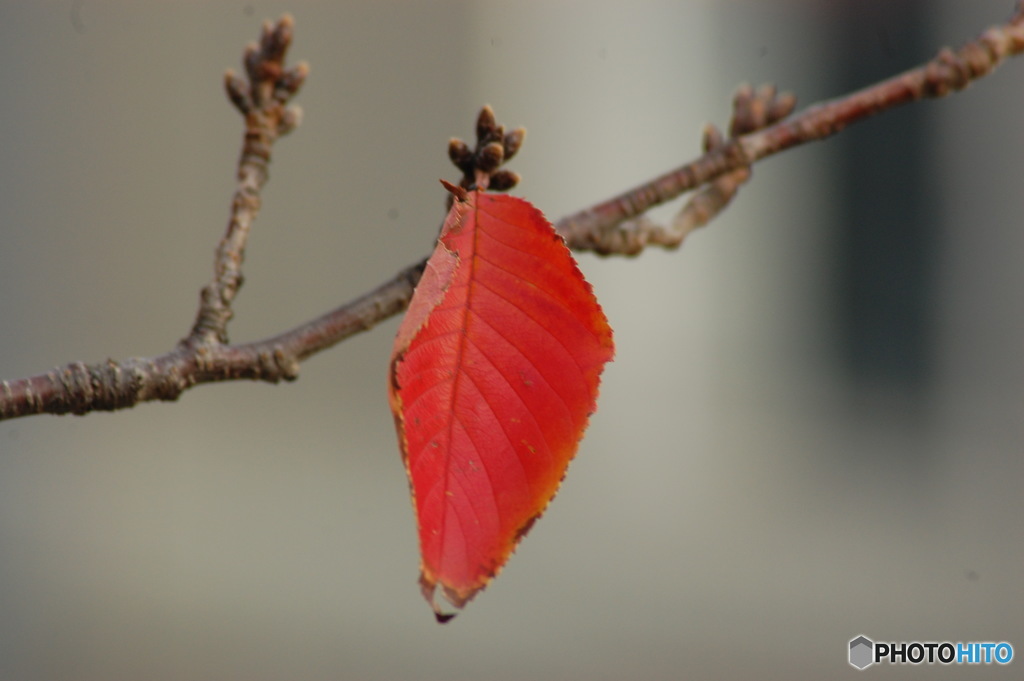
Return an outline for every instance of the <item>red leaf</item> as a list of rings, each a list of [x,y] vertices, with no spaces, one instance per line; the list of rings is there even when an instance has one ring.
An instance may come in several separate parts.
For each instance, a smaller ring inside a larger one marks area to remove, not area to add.
[[[541,213],[524,199],[452,188],[458,194],[397,335],[390,366],[389,397],[410,482],[419,530],[422,590],[441,622],[446,620],[433,596],[438,583],[452,605],[460,609],[500,571],[519,541],[555,495],[595,406],[600,373],[613,354],[612,330],[564,242]]]

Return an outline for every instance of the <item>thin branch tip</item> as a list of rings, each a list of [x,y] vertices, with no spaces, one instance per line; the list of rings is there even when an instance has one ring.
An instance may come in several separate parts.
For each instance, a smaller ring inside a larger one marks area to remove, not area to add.
[[[734,114],[730,126],[731,139],[707,150],[704,156],[607,201],[562,219],[555,225],[571,247],[607,255],[614,254],[633,255],[649,245],[672,248],[694,228],[706,223],[729,202],[740,184],[748,178],[753,163],[790,148],[831,136],[852,124],[909,102],[951,94],[988,74],[1009,57],[1024,53],[1024,2],[1020,3],[1012,21],[992,28],[956,51],[944,47],[928,63],[851,94],[813,106],[793,115],[797,99],[790,93],[777,94],[774,86],[763,86],[756,91],[748,84],[740,85],[734,97]],[[650,208],[702,187],[667,229],[638,218]],[[705,146],[714,141],[713,135],[704,135]]]

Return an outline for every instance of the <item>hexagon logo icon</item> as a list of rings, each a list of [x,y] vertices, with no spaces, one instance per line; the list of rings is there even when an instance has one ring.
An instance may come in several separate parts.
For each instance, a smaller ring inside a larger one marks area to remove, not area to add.
[[[862,670],[873,664],[873,641],[862,635],[852,639],[849,643],[849,663],[857,669]]]

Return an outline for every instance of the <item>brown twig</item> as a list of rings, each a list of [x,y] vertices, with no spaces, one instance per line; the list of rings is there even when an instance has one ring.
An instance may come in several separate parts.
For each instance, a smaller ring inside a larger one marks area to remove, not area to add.
[[[228,98],[245,118],[245,134],[237,172],[238,185],[233,197],[228,228],[217,249],[213,280],[201,291],[201,303],[191,334],[182,342],[194,346],[215,342],[227,343],[227,324],[232,316],[231,304],[243,281],[241,269],[246,242],[261,205],[260,193],[267,180],[272,147],[277,138],[293,130],[301,121],[301,109],[295,106],[287,107],[288,100],[300,89],[308,74],[308,64],[302,62],[289,71],[284,68],[284,59],[293,37],[294,20],[287,13],[276,24],[264,23],[260,42],[248,44],[242,57],[246,72],[245,80],[231,69],[225,71],[224,82]]]
[[[724,174],[694,192],[667,228],[662,226],[643,215],[622,223],[617,228],[618,232],[627,235],[641,233],[652,235],[646,243],[656,243],[666,248],[677,248],[690,232],[708,223],[731,203],[741,186],[751,178],[752,170],[748,164]],[[729,127],[731,139],[762,129],[788,116],[795,109],[796,99],[791,93],[778,95],[774,86],[766,85],[756,90],[745,84],[737,90],[733,103],[734,113]],[[703,147],[705,153],[722,148],[726,143],[720,131],[711,124],[704,130]],[[622,239],[617,242],[622,247],[639,247],[644,243],[638,239]]]
[[[942,49],[935,58],[923,65],[846,96],[813,106],[786,120],[760,131],[744,135],[710,151],[698,159],[607,201],[564,218],[555,225],[572,249],[607,254],[635,255],[651,244],[671,248],[679,245],[675,235],[645,223],[630,223],[626,221],[736,169],[751,166],[754,162],[795,146],[831,136],[851,124],[898,106],[923,99],[939,97],[961,90],[974,81],[988,74],[1003,61],[1024,51],[1024,4],[1022,0],[1008,23],[991,28],[955,52],[947,48]]]
[[[217,250],[214,279],[203,289],[199,313],[190,334],[172,351],[158,357],[92,364],[72,363],[37,376],[0,383],[0,420],[39,413],[63,414],[128,408],[146,400],[175,400],[185,389],[200,383],[240,379],[274,382],[296,378],[300,361],[404,310],[423,269],[423,262],[409,266],[372,291],[328,313],[280,335],[254,343],[228,345],[226,329],[232,302],[242,282],[241,264],[249,231],[258,211],[273,142],[298,124],[299,109],[284,106],[300,87],[309,69],[303,64],[285,71],[282,60],[291,41],[293,21],[287,15],[276,24],[265,24],[260,44],[247,47],[245,57],[247,81],[228,71],[224,80],[230,101],[245,115],[246,131],[228,229]],[[787,114],[792,105],[767,89],[736,105],[730,139],[726,141],[716,132],[706,132],[704,156],[623,194],[560,220],[555,226],[573,249],[634,256],[648,246],[676,247],[688,231],[710,219],[729,203],[754,162],[789,148],[832,135],[852,123],[903,104],[960,90],[988,73],[1008,57],[1024,52],[1024,0],[1009,23],[991,28],[956,52],[945,48],[929,63],[847,96],[813,106],[788,119],[762,127]],[[521,146],[523,130],[507,132],[494,121],[493,112],[485,108],[478,120],[476,150],[455,139],[449,145],[449,155],[463,173],[462,186],[485,181],[495,190],[511,188],[518,176],[497,168]],[[670,230],[636,219],[650,208],[705,185],[710,186],[694,195]]]
[[[260,193],[267,180],[273,142],[299,125],[302,110],[286,104],[298,92],[309,73],[305,62],[285,70],[284,59],[292,41],[294,22],[290,15],[284,15],[277,23],[265,22],[259,42],[248,45],[243,55],[245,78],[228,69],[223,79],[228,98],[244,117],[245,131],[237,172],[238,183],[232,201],[227,229],[216,250],[213,279],[201,291],[199,309],[191,331],[171,352],[154,358],[133,358],[119,362],[112,360],[96,364],[72,363],[26,379],[0,382],[0,419],[39,413],[76,413],[127,408],[145,400],[175,400],[184,389],[203,382],[248,378],[276,381],[297,376],[297,354],[259,345],[227,346],[227,325],[232,316],[232,303],[243,281],[241,269],[246,242],[260,207]]]

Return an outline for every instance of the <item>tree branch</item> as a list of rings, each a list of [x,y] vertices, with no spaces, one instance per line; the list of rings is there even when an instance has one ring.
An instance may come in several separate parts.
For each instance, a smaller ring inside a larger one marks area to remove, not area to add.
[[[227,325],[233,315],[231,304],[243,281],[241,269],[246,242],[261,205],[260,193],[267,180],[272,147],[277,138],[294,129],[301,121],[301,108],[285,106],[290,98],[296,94],[308,75],[309,67],[304,61],[290,71],[284,69],[284,57],[292,41],[294,21],[287,13],[277,24],[264,23],[260,42],[248,44],[242,57],[248,80],[242,78],[229,69],[224,76],[225,88],[230,100],[245,118],[245,134],[237,172],[238,185],[232,200],[231,215],[226,232],[217,249],[213,280],[201,291],[201,303],[194,326],[185,343],[198,345],[216,342],[227,343]]]
[[[956,51],[944,47],[930,62],[854,93],[812,106],[789,119],[754,133],[741,136],[709,151],[700,158],[607,201],[564,218],[554,225],[574,250],[593,251],[600,254],[636,255],[650,244],[673,249],[679,246],[686,233],[652,227],[647,223],[626,222],[654,207],[739,168],[749,167],[755,162],[795,146],[829,137],[854,123],[904,104],[924,99],[941,97],[963,89],[972,82],[990,73],[1003,61],[1024,51],[1024,0],[1020,1],[1014,14],[1007,23],[992,27]]]
[[[238,180],[227,229],[217,248],[213,280],[203,288],[196,320],[190,332],[171,352],[155,357],[87,364],[76,362],[33,377],[0,382],[0,420],[41,413],[61,414],[124,409],[149,400],[175,400],[185,390],[200,383],[244,379],[273,382],[296,379],[301,361],[404,310],[421,275],[425,261],[407,267],[375,289],[322,316],[272,338],[248,344],[229,345],[227,332],[233,301],[243,281],[241,269],[246,242],[258,211],[274,141],[299,125],[301,110],[287,104],[309,74],[306,63],[286,70],[283,61],[292,38],[293,20],[287,14],[275,24],[265,23],[260,42],[248,46],[244,54],[245,79],[228,70],[224,77],[228,97],[245,118],[245,134],[238,164]],[[849,95],[819,104],[785,120],[796,102],[789,95],[777,96],[773,88],[738,91],[728,141],[713,127],[704,132],[704,156],[611,199],[557,221],[556,228],[573,250],[634,256],[650,245],[676,249],[690,231],[706,223],[729,204],[755,162],[790,148],[835,134],[850,124],[906,103],[956,92],[989,73],[1006,58],[1024,52],[1024,4],[1022,0],[1010,22],[989,29],[956,52],[946,48],[926,64]],[[519,176],[499,167],[517,151],[523,140],[522,128],[506,133],[486,106],[477,122],[477,144],[474,151],[457,139],[449,143],[449,157],[463,173],[462,186],[486,182],[493,191],[512,188]],[[667,228],[640,217],[649,209],[702,186]]]

